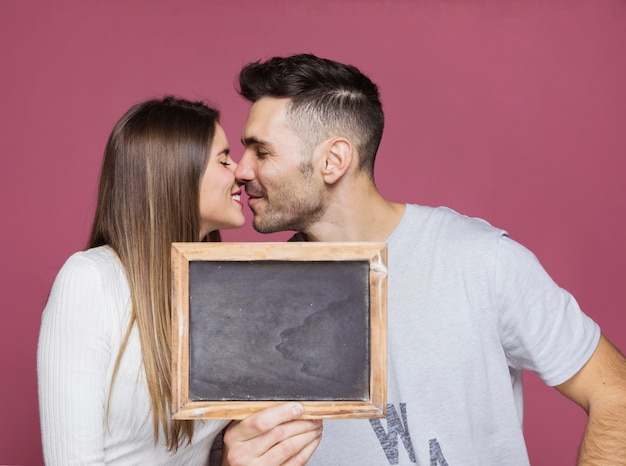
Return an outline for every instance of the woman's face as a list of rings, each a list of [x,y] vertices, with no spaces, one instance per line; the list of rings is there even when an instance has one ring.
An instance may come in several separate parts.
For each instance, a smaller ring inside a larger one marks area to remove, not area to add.
[[[206,168],[200,183],[199,197],[200,215],[200,239],[212,231],[220,229],[227,229],[238,228],[244,225],[245,219],[242,211],[243,207],[240,201],[241,190],[235,180],[234,171],[237,165],[230,157],[230,151],[227,139],[223,128],[217,123]]]

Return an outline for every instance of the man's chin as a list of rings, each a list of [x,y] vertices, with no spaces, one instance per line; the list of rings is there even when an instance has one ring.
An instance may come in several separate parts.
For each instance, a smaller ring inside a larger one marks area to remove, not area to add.
[[[266,231],[265,225],[262,224],[262,222],[258,221],[257,216],[255,213],[252,223],[252,225],[255,230],[256,231],[260,233],[268,233],[270,232]]]
[[[265,234],[274,233],[282,230],[278,229],[270,228],[268,228],[268,226],[253,221],[252,225],[255,230],[260,233]]]
[[[260,233],[267,234],[279,232],[284,231],[290,230],[292,229],[285,225],[281,225],[274,223],[263,222],[255,215],[253,220],[252,225],[255,230]]]

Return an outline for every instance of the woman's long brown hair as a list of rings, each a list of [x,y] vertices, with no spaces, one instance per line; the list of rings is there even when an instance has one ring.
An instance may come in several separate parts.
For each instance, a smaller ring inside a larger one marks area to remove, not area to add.
[[[101,173],[97,206],[88,247],[108,245],[115,251],[124,267],[129,284],[132,308],[130,322],[117,358],[110,389],[114,390],[116,376],[133,327],[137,328],[140,340],[142,356],[153,416],[155,444],[161,430],[169,449],[174,451],[185,441],[190,443],[193,435],[193,421],[171,421],[171,377],[170,250],[172,242],[199,241],[199,185],[205,169],[216,124],[219,119],[219,112],[199,102],[192,102],[168,96],[162,99],[145,101],[132,107],[115,126],[107,142]],[[211,233],[209,240],[219,240],[219,231]]]

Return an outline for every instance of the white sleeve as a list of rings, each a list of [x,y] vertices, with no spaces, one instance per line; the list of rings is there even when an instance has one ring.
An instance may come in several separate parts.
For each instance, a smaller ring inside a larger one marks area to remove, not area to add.
[[[507,237],[501,237],[498,251],[496,287],[500,320],[501,335],[509,365],[514,368],[531,370],[537,373],[547,385],[554,386],[566,381],[574,375],[590,358],[598,343],[600,336],[599,326],[582,311],[573,296],[554,282],[533,254],[527,249]]]
[[[111,356],[110,339],[110,325],[106,323],[115,313],[105,307],[106,295],[102,275],[92,262],[83,257],[78,253],[69,258],[57,276],[42,317],[39,340],[37,364],[39,397],[42,437],[45,462],[48,466],[93,465],[104,464],[104,446],[105,410],[110,380],[107,380],[107,369]]]

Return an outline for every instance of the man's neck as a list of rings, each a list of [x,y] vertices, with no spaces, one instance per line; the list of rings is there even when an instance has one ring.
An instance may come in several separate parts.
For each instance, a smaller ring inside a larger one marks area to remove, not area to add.
[[[359,190],[354,196],[335,196],[323,218],[302,232],[308,241],[343,242],[385,242],[400,222],[405,209],[405,204],[394,203],[384,199],[375,188]]]

